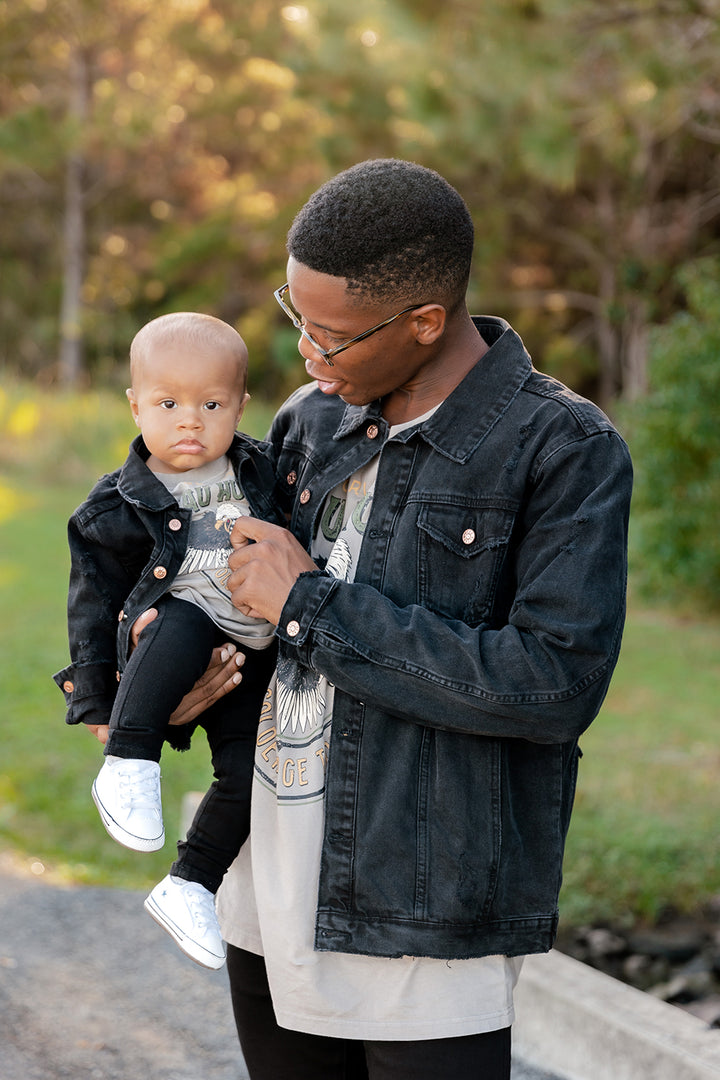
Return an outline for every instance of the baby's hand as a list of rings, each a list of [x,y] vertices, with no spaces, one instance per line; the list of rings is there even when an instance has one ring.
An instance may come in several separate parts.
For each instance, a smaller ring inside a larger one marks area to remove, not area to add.
[[[132,648],[137,646],[140,634],[144,628],[150,624],[158,615],[157,609],[153,608],[149,608],[140,615],[135,621],[131,629],[131,642]]]
[[[104,745],[107,741],[109,732],[109,725],[85,725],[91,733],[95,735],[98,740]]]

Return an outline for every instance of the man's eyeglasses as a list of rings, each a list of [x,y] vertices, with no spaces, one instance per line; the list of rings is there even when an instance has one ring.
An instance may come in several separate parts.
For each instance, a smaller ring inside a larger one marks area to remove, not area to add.
[[[302,317],[294,308],[289,298],[289,287],[287,283],[274,292],[274,297],[282,309],[292,322],[295,327],[320,355],[328,366],[334,366],[332,358],[353,345],[367,338],[391,323],[402,315],[423,305],[414,304],[404,308],[394,315],[360,334],[329,350],[322,348],[304,328]]]

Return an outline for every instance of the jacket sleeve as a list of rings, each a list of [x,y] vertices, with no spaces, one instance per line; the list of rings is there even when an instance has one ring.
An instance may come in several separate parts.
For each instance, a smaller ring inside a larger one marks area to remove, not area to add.
[[[514,599],[503,625],[472,627],[419,606],[399,607],[367,584],[341,582],[320,571],[301,576],[288,597],[278,629],[282,650],[293,649],[299,661],[322,672],[341,691],[390,713],[430,726],[491,736],[524,738],[536,742],[564,742],[577,737],[599,712],[617,659],[625,614],[628,521],[632,474],[627,447],[615,433],[606,432],[566,444],[543,463],[529,493],[514,551]]]
[[[67,706],[66,723],[107,724],[117,690],[116,633],[119,613],[132,585],[127,572],[109,544],[104,542],[97,516],[89,515],[82,506],[71,518],[68,527],[71,564],[68,600],[68,624],[71,664],[52,676],[64,694]]]

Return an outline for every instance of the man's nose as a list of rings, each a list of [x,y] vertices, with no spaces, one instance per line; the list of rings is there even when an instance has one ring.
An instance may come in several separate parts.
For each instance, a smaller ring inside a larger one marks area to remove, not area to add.
[[[317,364],[321,363],[326,366],[334,366],[327,362],[321,350],[303,334],[299,334],[298,350],[302,358],[307,362]]]

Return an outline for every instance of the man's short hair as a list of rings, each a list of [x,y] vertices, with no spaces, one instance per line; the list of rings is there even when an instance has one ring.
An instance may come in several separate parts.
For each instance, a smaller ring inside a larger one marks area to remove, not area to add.
[[[395,159],[367,160],[345,170],[320,187],[297,214],[288,234],[287,248],[292,258],[318,272],[347,279],[348,287],[362,300],[403,303],[443,303],[450,311],[465,299],[472,256],[474,233],[470,212],[458,192],[436,172],[412,162]]]

